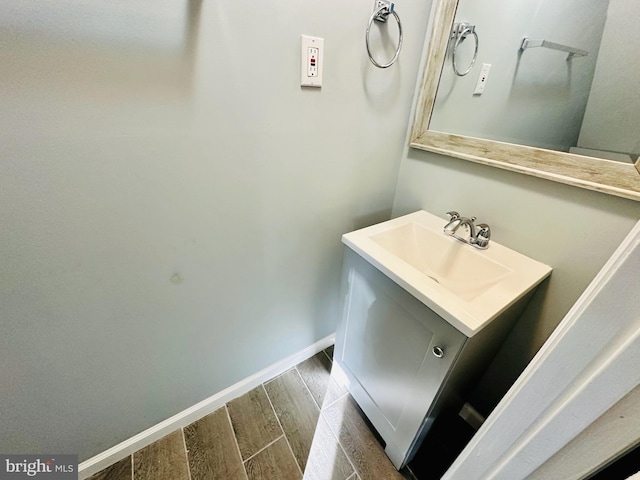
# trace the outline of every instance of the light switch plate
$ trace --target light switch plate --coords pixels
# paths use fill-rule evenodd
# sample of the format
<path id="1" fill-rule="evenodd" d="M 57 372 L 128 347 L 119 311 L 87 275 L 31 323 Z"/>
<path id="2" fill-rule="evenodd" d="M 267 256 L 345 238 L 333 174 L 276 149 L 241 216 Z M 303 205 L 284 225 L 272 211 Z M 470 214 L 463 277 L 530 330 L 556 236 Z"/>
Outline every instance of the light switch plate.
<path id="1" fill-rule="evenodd" d="M 324 38 L 301 35 L 301 57 L 300 80 L 301 86 L 312 87 L 321 87 L 322 83 Z"/>

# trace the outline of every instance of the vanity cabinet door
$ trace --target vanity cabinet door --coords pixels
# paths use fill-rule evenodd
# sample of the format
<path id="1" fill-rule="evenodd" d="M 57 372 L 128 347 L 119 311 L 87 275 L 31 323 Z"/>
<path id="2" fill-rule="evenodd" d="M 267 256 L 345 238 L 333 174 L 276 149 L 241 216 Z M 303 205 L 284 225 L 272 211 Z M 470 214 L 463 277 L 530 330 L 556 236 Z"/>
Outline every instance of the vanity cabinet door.
<path id="1" fill-rule="evenodd" d="M 403 466 L 416 438 L 428 417 L 432 405 L 465 341 L 466 337 L 356 254 L 347 249 L 343 278 L 344 305 L 342 322 L 336 336 L 336 349 L 334 358 L 348 380 L 350 392 L 386 443 L 385 451 L 397 468 Z"/>

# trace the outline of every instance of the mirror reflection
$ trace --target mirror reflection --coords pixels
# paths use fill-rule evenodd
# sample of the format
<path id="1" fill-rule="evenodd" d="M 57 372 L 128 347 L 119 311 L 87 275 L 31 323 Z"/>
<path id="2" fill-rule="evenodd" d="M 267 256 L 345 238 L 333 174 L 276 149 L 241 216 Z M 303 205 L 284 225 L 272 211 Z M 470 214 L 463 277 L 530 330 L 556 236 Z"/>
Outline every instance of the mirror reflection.
<path id="1" fill-rule="evenodd" d="M 640 91 L 638 84 L 640 65 L 631 53 L 640 51 L 640 38 L 633 23 L 640 17 L 640 3 L 635 0 L 494 0 L 487 2 L 460 0 L 458 6 L 433 109 L 429 130 L 633 163 L 637 160 L 640 152 Z M 467 25 L 465 38 L 460 38 L 461 25 Z"/>

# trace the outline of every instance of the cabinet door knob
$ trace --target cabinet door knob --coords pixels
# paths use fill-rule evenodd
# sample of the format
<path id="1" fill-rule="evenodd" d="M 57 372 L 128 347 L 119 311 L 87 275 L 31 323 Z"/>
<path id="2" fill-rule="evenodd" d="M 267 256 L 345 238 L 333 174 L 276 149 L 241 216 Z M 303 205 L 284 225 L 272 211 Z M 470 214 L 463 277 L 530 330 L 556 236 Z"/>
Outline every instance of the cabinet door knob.
<path id="1" fill-rule="evenodd" d="M 438 358 L 442 358 L 444 355 L 444 351 L 441 347 L 437 346 L 435 346 L 432 351 L 435 357 L 436 356 Z"/>

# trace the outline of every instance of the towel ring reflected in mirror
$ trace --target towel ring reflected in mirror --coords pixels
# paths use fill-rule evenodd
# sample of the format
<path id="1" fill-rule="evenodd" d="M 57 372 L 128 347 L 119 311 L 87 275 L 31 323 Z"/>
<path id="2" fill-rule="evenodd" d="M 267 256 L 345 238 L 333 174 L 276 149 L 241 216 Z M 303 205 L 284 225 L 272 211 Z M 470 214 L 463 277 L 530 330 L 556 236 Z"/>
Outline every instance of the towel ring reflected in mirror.
<path id="1" fill-rule="evenodd" d="M 432 114 L 444 64 L 448 63 L 452 45 L 452 32 L 459 0 L 435 0 L 425 64 L 409 143 L 410 147 L 433 152 L 515 172 L 634 200 L 640 201 L 640 155 L 632 156 L 629 163 L 514 143 L 458 133 L 452 133 L 430 128 Z M 524 57 L 519 44 L 514 46 L 513 55 Z M 568 72 L 572 64 L 563 60 Z M 500 13 L 496 11 L 489 16 L 496 16 Z"/>
<path id="2" fill-rule="evenodd" d="M 455 74 L 462 77 L 468 74 L 472 69 L 476 61 L 478 55 L 479 41 L 475 26 L 465 22 L 455 23 L 450 38 L 455 40 L 453 44 L 451 53 L 452 59 L 452 67 Z M 456 62 L 456 54 L 458 49 L 461 44 L 469 35 L 473 35 L 475 42 L 474 53 L 471 61 L 467 69 L 463 71 L 460 71 Z"/>

